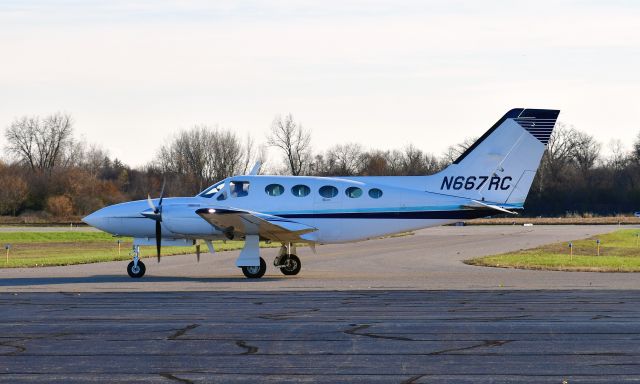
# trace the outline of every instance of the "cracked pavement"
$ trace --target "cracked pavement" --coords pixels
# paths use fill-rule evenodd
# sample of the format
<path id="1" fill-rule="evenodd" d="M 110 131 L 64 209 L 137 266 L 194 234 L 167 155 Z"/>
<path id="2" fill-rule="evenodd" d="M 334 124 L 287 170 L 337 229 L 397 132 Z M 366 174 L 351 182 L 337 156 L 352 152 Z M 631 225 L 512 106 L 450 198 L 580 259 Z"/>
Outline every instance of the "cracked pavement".
<path id="1" fill-rule="evenodd" d="M 388 290 L 369 296 L 357 291 L 234 292 L 92 293 L 69 295 L 58 293 L 0 293 L 0 382 L 31 382 L 56 383 L 105 382 L 150 383 L 265 382 L 458 383 L 509 383 L 636 382 L 640 374 L 640 295 L 630 290 L 526 290 L 440 291 Z"/>

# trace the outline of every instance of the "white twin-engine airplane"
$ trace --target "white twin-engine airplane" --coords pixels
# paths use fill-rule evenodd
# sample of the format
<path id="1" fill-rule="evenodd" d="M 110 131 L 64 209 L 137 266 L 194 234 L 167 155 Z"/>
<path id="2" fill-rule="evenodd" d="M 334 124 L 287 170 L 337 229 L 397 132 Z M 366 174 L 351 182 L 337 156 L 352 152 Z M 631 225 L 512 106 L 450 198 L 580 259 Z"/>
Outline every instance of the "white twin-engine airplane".
<path id="1" fill-rule="evenodd" d="M 236 262 L 247 278 L 261 278 L 266 270 L 266 263 L 259 255 L 259 240 L 279 242 L 283 245 L 273 263 L 285 275 L 297 275 L 301 268 L 301 261 L 296 255 L 295 244 L 306 243 L 314 249 L 316 243 L 339 243 L 359 241 L 371 238 L 503 213 L 513 214 L 522 208 L 558 116 L 559 110 L 527 109 L 511 109 L 451 165 L 437 174 L 425 176 L 351 177 L 259 176 L 255 167 L 250 175 L 233 176 L 219 182 L 193 197 L 161 198 L 135 201 L 113 205 L 96 211 L 82 220 L 88 224 L 117 236 L 134 237 L 132 259 L 127 268 L 128 274 L 135 278 L 143 277 L 146 269 L 139 257 L 139 246 L 156 244 L 159 262 L 161 245 L 193 246 L 199 238 L 206 242 L 210 252 L 215 253 L 211 240 L 241 238 L 246 242 Z"/>

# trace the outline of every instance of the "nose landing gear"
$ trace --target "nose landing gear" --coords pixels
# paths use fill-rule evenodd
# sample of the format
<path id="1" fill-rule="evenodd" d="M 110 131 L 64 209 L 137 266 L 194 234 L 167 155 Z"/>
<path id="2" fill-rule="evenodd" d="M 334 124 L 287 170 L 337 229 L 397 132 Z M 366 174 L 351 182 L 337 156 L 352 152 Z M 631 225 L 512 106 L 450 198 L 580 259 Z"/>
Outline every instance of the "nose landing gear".
<path id="1" fill-rule="evenodd" d="M 145 275 L 146 269 L 145 265 L 139 258 L 139 245 L 134 245 L 131 253 L 133 256 L 133 260 L 129 263 L 127 267 L 127 271 L 128 275 L 132 278 L 140 278 Z"/>

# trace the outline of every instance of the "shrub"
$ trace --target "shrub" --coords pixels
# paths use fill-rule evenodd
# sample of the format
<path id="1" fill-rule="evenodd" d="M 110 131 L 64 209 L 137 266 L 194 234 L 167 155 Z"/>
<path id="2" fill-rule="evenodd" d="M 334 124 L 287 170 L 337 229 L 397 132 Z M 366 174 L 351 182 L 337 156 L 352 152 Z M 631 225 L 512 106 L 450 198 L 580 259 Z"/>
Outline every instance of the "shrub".
<path id="1" fill-rule="evenodd" d="M 53 196 L 48 198 L 46 204 L 46 211 L 56 217 L 65 218 L 71 216 L 73 213 L 73 206 L 72 202 L 70 198 L 64 195 L 60 195 L 58 196 Z"/>

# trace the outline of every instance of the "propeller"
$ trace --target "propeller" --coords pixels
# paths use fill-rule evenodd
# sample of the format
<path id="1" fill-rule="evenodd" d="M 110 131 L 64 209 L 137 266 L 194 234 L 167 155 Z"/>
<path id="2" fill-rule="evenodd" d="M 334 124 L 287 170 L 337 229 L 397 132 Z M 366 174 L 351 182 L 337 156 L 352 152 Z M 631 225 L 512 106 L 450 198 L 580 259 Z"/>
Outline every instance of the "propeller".
<path id="1" fill-rule="evenodd" d="M 154 204 L 149 194 L 147 201 L 152 211 L 151 213 L 144 213 L 142 215 L 155 221 L 155 233 L 157 253 L 157 261 L 160 262 L 161 254 L 161 242 L 162 236 L 161 232 L 162 212 L 162 203 L 164 194 L 165 184 L 164 179 L 157 208 Z"/>

